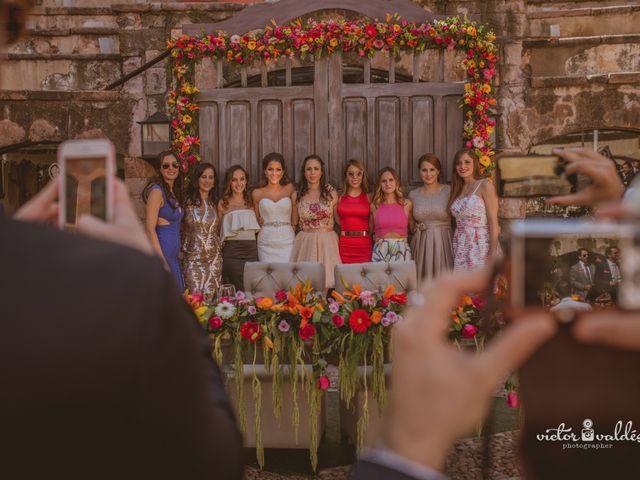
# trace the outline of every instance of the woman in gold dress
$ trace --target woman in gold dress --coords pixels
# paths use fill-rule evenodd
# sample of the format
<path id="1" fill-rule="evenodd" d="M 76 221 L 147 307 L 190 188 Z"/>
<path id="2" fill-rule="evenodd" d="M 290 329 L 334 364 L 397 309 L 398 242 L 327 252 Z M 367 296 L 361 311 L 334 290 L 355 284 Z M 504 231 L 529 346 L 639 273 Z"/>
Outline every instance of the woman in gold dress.
<path id="1" fill-rule="evenodd" d="M 184 219 L 183 256 L 183 267 L 185 286 L 191 293 L 201 293 L 207 302 L 213 299 L 221 283 L 222 264 L 221 243 L 218 233 L 218 226 L 219 220 L 216 209 L 215 187 L 216 179 L 215 167 L 208 163 L 201 163 L 196 168 L 188 187 Z"/>

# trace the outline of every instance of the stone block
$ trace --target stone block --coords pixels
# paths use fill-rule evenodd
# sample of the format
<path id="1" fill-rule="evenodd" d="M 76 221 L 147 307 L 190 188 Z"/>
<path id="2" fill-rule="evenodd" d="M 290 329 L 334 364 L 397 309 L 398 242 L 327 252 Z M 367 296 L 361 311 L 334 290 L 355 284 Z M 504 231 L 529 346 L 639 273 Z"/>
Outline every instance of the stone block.
<path id="1" fill-rule="evenodd" d="M 163 93 L 167 91 L 167 86 L 166 73 L 164 68 L 149 68 L 145 73 L 146 82 L 145 89 L 145 94 L 158 94 Z"/>
<path id="2" fill-rule="evenodd" d="M 17 123 L 13 122 L 8 119 L 0 120 L 0 147 L 14 144 L 19 143 L 25 139 L 25 131 L 23 127 Z"/>
<path id="3" fill-rule="evenodd" d="M 149 179 L 139 178 L 127 178 L 125 173 L 125 184 L 129 192 L 135 212 L 142 222 L 146 217 L 146 206 L 142 197 L 142 193 Z"/>
<path id="4" fill-rule="evenodd" d="M 144 178 L 145 180 L 155 175 L 156 174 L 155 170 L 150 163 L 143 159 L 135 157 L 126 157 L 124 160 L 124 164 L 125 178 Z"/>
<path id="5" fill-rule="evenodd" d="M 29 140 L 36 142 L 40 141 L 49 140 L 62 140 L 60 133 L 61 133 L 56 126 L 52 125 L 51 123 L 44 119 L 36 119 L 31 125 L 29 131 Z"/>
<path id="6" fill-rule="evenodd" d="M 498 214 L 500 218 L 505 219 L 518 219 L 525 218 L 526 210 L 526 200 L 519 198 L 501 198 L 499 201 L 499 209 Z"/>

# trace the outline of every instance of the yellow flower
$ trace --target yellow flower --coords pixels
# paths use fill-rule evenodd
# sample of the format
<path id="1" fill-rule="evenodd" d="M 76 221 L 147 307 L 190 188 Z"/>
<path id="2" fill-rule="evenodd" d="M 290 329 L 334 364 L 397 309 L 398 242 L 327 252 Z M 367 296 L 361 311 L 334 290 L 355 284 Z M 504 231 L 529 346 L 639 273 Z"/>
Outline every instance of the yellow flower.
<path id="1" fill-rule="evenodd" d="M 464 101 L 465 104 L 470 104 L 470 100 L 469 98 L 465 98 Z"/>
<path id="2" fill-rule="evenodd" d="M 247 44 L 247 48 L 250 50 L 255 50 L 257 43 L 256 45 L 256 41 L 252 40 L 250 40 Z"/>
<path id="3" fill-rule="evenodd" d="M 269 337 L 265 336 L 263 339 L 265 346 L 269 349 L 273 349 L 273 343 Z"/>
<path id="4" fill-rule="evenodd" d="M 393 27 L 392 26 L 394 32 L 396 33 L 400 32 L 402 28 L 401 27 L 399 24 L 394 24 Z"/>
<path id="5" fill-rule="evenodd" d="M 491 85 L 487 83 L 486 83 L 482 85 L 482 91 L 485 93 L 490 93 L 491 91 Z"/>
<path id="6" fill-rule="evenodd" d="M 331 47 L 336 47 L 338 44 L 338 40 L 336 38 L 332 38 L 329 43 Z"/>
<path id="7" fill-rule="evenodd" d="M 471 36 L 476 36 L 477 32 L 475 28 L 476 27 L 471 26 L 467 28 L 467 34 Z"/>
<path id="8" fill-rule="evenodd" d="M 204 315 L 208 309 L 209 308 L 205 306 L 201 306 L 194 310 L 199 320 L 203 320 L 204 319 Z"/>
<path id="9" fill-rule="evenodd" d="M 485 155 L 484 155 L 480 157 L 479 161 L 482 166 L 487 167 L 491 164 L 491 160 L 489 156 Z"/>
<path id="10" fill-rule="evenodd" d="M 494 129 L 492 126 L 487 126 L 486 129 L 487 133 L 489 134 L 493 133 Z"/>
<path id="11" fill-rule="evenodd" d="M 190 115 L 186 114 L 182 116 L 182 121 L 184 124 L 188 124 L 192 122 L 192 117 Z"/>

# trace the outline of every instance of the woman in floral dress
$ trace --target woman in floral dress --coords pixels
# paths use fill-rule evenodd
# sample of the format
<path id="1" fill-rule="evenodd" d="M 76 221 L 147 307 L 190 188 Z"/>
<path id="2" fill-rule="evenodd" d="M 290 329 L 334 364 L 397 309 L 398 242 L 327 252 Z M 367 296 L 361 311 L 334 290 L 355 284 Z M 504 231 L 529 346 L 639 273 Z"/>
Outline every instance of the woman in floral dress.
<path id="1" fill-rule="evenodd" d="M 297 262 L 305 261 L 322 263 L 325 268 L 325 288 L 332 288 L 334 284 L 334 266 L 340 262 L 340 256 L 338 248 L 338 238 L 334 230 L 334 208 L 339 198 L 334 188 L 326 182 L 323 160 L 315 155 L 311 155 L 305 158 L 302 167 L 303 174 L 299 189 L 293 195 L 294 208 L 293 223 L 298 225 L 300 229 L 295 239 L 292 254 L 292 261 Z"/>
<path id="2" fill-rule="evenodd" d="M 482 177 L 478 158 L 472 150 L 462 149 L 454 155 L 451 195 L 449 201 L 449 208 L 456 221 L 456 228 L 453 238 L 454 260 L 454 271 L 471 271 L 483 266 L 497 254 L 499 229 L 498 218 L 498 198 L 493 184 Z"/>

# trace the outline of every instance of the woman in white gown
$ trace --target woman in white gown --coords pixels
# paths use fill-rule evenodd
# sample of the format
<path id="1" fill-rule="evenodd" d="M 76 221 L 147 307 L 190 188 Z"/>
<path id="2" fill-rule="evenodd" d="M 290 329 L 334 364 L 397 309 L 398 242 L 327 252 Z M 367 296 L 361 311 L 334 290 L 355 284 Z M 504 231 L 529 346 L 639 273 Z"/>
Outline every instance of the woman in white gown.
<path id="1" fill-rule="evenodd" d="M 266 155 L 263 160 L 263 170 L 264 176 L 263 185 L 252 192 L 254 206 L 258 220 L 262 227 L 258 236 L 257 245 L 259 260 L 265 262 L 290 262 L 295 235 L 292 225 L 292 202 L 291 197 L 295 190 L 287 176 L 283 155 L 274 152 Z"/>

